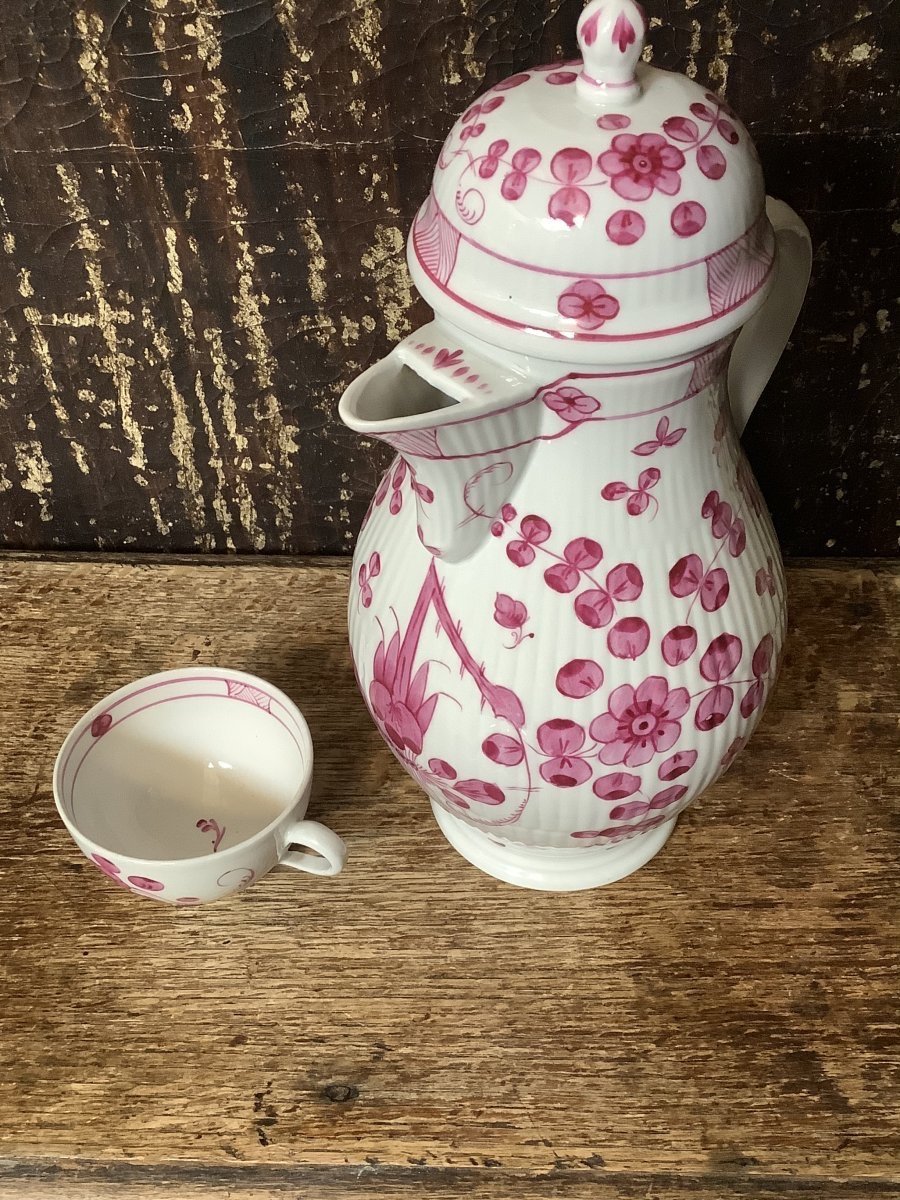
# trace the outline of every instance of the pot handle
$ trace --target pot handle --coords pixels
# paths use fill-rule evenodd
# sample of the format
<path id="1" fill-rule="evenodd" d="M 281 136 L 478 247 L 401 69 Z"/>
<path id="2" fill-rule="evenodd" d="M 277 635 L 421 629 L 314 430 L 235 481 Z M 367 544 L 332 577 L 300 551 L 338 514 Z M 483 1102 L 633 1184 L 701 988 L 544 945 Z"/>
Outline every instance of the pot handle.
<path id="1" fill-rule="evenodd" d="M 777 279 L 765 303 L 745 325 L 736 342 L 730 362 L 728 384 L 733 414 L 738 433 L 742 433 L 789 340 L 807 292 L 812 266 L 812 246 L 809 231 L 799 216 L 785 203 L 767 196 L 766 213 L 775 231 L 777 251 Z"/>

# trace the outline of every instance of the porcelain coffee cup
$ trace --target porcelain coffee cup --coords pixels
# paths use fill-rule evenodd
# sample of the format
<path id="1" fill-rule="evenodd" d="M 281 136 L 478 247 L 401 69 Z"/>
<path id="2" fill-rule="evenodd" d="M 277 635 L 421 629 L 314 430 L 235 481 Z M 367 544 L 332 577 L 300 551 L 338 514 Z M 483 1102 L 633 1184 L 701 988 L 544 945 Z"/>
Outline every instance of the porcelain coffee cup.
<path id="1" fill-rule="evenodd" d="M 130 683 L 105 697 L 78 721 L 63 742 L 54 768 L 53 787 L 58 813 L 85 856 L 113 882 L 138 894 L 178 905 L 193 905 L 223 898 L 248 887 L 278 864 L 319 875 L 336 875 L 344 865 L 347 847 L 335 833 L 317 822 L 305 820 L 312 778 L 313 750 L 309 729 L 300 711 L 282 691 L 251 675 L 213 666 L 171 670 Z"/>

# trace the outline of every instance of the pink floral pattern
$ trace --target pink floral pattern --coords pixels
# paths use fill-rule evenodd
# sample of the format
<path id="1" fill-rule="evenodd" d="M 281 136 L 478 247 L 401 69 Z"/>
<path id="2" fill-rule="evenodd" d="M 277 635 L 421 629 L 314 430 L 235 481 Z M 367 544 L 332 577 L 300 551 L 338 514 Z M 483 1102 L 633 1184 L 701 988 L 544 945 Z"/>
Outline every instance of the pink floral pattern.
<path id="1" fill-rule="evenodd" d="M 676 195 L 682 186 L 680 172 L 685 164 L 685 157 L 680 150 L 658 134 L 619 134 L 612 139 L 611 149 L 600 155 L 599 166 L 610 178 L 613 190 L 627 201 L 646 201 L 657 190 L 667 195 Z"/>
<path id="2" fill-rule="evenodd" d="M 405 684 L 400 668 L 400 632 L 393 635 L 386 649 L 382 640 L 376 651 L 369 697 L 373 712 L 387 739 L 401 752 L 407 750 L 415 754 L 421 753 L 424 737 L 430 725 L 437 701 L 437 694 L 426 697 L 428 674 L 428 664 L 423 664 L 409 683 Z"/>
<path id="3" fill-rule="evenodd" d="M 599 761 L 609 765 L 621 763 L 632 768 L 646 764 L 654 755 L 671 749 L 681 734 L 680 718 L 689 710 L 690 698 L 687 689 L 681 688 L 669 689 L 667 682 L 662 676 L 649 676 L 636 689 L 625 683 L 610 694 L 608 711 L 593 721 L 590 730 L 592 736 L 603 745 Z"/>
<path id="4" fill-rule="evenodd" d="M 602 407 L 599 400 L 586 394 L 579 388 L 572 386 L 558 386 L 552 390 L 545 392 L 542 397 L 543 403 L 565 421 L 572 424 L 578 423 L 590 417 Z"/>
<path id="5" fill-rule="evenodd" d="M 594 280 L 581 280 L 569 286 L 560 296 L 558 303 L 558 310 L 561 316 L 576 322 L 580 329 L 590 332 L 599 328 L 608 321 L 616 317 L 620 310 L 619 302 L 607 292 L 603 286 Z"/>

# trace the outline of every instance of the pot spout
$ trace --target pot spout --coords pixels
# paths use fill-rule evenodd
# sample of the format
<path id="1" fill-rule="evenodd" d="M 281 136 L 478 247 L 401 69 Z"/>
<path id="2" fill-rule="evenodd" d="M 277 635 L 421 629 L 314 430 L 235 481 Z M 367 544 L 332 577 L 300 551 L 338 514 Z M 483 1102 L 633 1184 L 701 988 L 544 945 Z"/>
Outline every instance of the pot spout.
<path id="1" fill-rule="evenodd" d="M 468 559 L 490 534 L 490 525 L 512 494 L 539 433 L 540 406 L 530 402 L 538 387 L 525 357 L 505 354 L 502 363 L 492 356 L 489 349 L 441 321 L 435 321 L 414 333 L 352 383 L 340 400 L 339 415 L 346 425 L 361 434 L 389 442 L 407 463 L 416 497 L 419 536 L 429 550 L 448 562 Z"/>

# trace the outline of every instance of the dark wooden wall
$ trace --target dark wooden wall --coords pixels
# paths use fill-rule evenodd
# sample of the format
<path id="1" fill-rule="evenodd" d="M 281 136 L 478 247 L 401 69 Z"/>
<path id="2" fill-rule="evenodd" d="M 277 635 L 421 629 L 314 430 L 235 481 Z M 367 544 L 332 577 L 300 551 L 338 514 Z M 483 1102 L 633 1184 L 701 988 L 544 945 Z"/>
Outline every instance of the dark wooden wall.
<path id="1" fill-rule="evenodd" d="M 447 126 L 475 92 L 513 70 L 570 53 L 580 0 L 3 0 L 0 31 L 0 541 L 2 547 L 333 552 L 349 549 L 385 455 L 380 448 L 361 445 L 336 421 L 336 401 L 345 384 L 422 318 L 403 266 L 403 241 Z M 897 258 L 900 224 L 896 203 L 898 6 L 889 0 L 649 0 L 654 62 L 711 80 L 744 116 L 758 139 L 771 191 L 793 203 L 807 218 L 818 246 L 813 293 L 791 349 L 753 420 L 746 441 L 789 553 L 896 554 L 898 549 Z"/>

